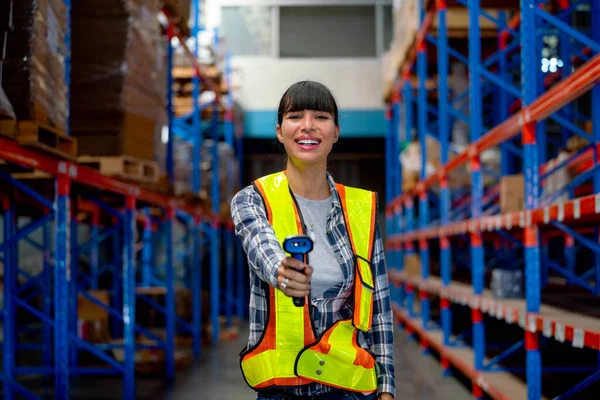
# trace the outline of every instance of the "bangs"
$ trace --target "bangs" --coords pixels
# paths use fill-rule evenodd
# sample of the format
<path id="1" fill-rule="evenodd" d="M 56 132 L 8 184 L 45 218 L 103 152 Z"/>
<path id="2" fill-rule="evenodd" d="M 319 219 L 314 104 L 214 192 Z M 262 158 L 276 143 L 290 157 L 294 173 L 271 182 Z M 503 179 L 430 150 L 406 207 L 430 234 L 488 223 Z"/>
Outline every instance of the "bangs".
<path id="1" fill-rule="evenodd" d="M 292 85 L 286 92 L 281 100 L 278 114 L 278 118 L 280 125 L 284 114 L 304 110 L 311 110 L 331 113 L 334 118 L 337 126 L 337 105 L 330 91 L 323 85 L 319 83 L 310 81 L 305 81 Z"/>

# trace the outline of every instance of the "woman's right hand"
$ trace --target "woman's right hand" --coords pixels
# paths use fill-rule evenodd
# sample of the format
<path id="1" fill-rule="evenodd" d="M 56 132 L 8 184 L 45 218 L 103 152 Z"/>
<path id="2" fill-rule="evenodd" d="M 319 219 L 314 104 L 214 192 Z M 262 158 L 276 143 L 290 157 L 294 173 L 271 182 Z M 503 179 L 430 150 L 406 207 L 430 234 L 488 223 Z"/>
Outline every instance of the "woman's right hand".
<path id="1" fill-rule="evenodd" d="M 278 288 L 289 297 L 294 297 L 303 298 L 309 294 L 310 288 L 310 279 L 313 272 L 313 268 L 296 259 L 289 257 L 284 257 L 277 271 L 278 274 L 277 279 Z M 281 286 L 284 281 L 285 285 Z"/>

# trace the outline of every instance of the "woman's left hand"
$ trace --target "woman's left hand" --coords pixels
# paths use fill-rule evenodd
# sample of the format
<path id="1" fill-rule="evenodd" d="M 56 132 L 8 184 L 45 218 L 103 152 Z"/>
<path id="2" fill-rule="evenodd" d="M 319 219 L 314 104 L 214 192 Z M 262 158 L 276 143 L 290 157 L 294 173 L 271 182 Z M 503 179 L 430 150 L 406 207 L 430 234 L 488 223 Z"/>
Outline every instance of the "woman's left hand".
<path id="1" fill-rule="evenodd" d="M 382 393 L 378 396 L 378 400 L 393 400 L 393 396 L 389 393 Z"/>

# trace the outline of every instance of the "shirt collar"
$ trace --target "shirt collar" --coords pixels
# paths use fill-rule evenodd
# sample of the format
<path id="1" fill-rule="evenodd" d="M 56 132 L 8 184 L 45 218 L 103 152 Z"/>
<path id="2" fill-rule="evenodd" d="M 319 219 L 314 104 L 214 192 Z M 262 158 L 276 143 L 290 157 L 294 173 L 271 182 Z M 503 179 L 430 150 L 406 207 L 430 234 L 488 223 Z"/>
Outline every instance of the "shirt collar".
<path id="1" fill-rule="evenodd" d="M 332 206 L 341 210 L 342 209 L 341 204 L 339 197 L 339 195 L 337 191 L 335 182 L 332 176 L 328 173 L 326 173 L 327 181 L 329 185 L 331 193 L 332 193 Z"/>

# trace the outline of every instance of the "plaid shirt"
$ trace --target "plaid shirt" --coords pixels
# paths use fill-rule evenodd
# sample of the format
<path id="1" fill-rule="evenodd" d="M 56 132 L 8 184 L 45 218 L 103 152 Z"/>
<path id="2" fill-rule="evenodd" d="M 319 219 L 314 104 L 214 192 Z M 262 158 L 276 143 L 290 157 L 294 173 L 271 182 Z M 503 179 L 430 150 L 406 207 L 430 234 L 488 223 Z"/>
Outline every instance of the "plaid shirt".
<path id="1" fill-rule="evenodd" d="M 282 259 L 286 256 L 267 218 L 262 197 L 252 185 L 241 190 L 232 200 L 231 209 L 236 234 L 241 240 L 248 258 L 251 284 L 249 312 L 250 328 L 248 346 L 252 347 L 258 342 L 265 327 L 269 294 L 267 284 L 277 289 L 277 270 Z M 353 314 L 353 282 L 354 274 L 353 253 L 349 243 L 340 201 L 332 177 L 326 174 L 333 197 L 332 209 L 329 213 L 326 225 L 327 237 L 342 268 L 344 278 L 341 286 L 331 288 L 318 298 L 311 298 L 310 303 L 311 320 L 318 336 L 338 320 L 351 318 Z M 375 291 L 373 297 L 373 318 L 372 329 L 368 332 L 359 332 L 358 341 L 360 346 L 368 349 L 375 355 L 378 387 L 377 393 L 388 392 L 395 396 L 394 367 L 394 342 L 393 321 L 384 253 L 379 225 L 377 223 L 374 252 L 372 260 L 375 285 Z M 307 386 L 291 390 L 292 394 L 299 396 L 317 395 L 331 391 L 330 387 L 315 382 Z"/>

